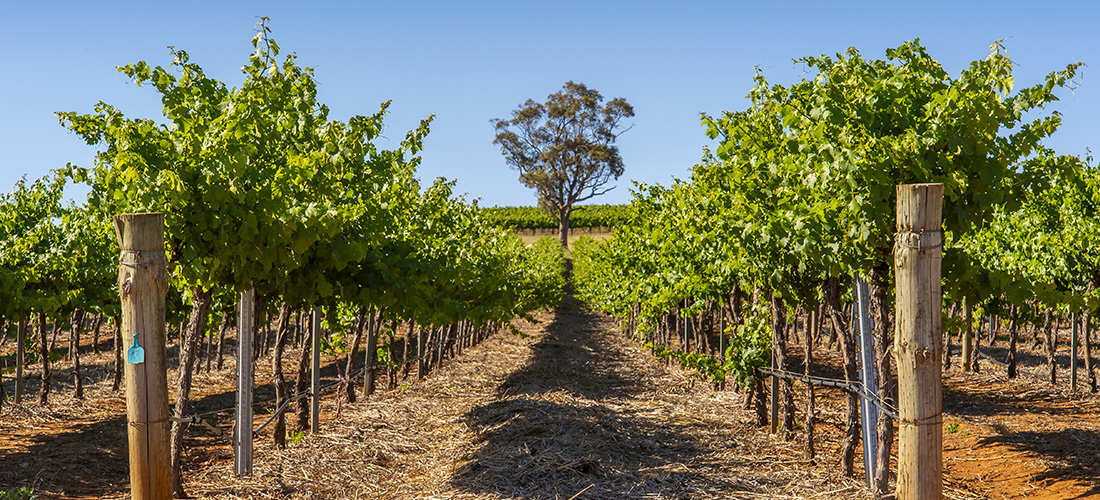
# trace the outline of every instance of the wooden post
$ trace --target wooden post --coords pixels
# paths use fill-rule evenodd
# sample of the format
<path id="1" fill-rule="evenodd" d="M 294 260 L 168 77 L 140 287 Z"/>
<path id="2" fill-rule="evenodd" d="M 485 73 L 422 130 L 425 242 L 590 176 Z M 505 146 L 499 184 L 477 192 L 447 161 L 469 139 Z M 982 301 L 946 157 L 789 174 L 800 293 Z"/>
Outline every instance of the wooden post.
<path id="1" fill-rule="evenodd" d="M 253 356 L 254 320 L 255 288 L 241 294 L 238 309 L 238 384 L 236 418 L 234 427 L 235 445 L 235 473 L 241 477 L 250 476 L 252 472 L 253 444 L 253 389 L 254 383 Z"/>
<path id="2" fill-rule="evenodd" d="M 127 362 L 125 368 L 131 497 L 136 500 L 172 498 L 169 435 L 169 413 L 166 362 L 165 301 L 168 284 L 163 237 L 164 215 L 159 213 L 146 214 L 127 214 L 116 216 L 113 220 L 121 252 L 118 281 L 121 301 L 121 335 L 127 349 L 134 348 L 134 339 L 144 350 L 143 362 L 135 364 Z"/>
<path id="3" fill-rule="evenodd" d="M 896 310 L 895 351 L 898 374 L 899 446 L 896 496 L 897 500 L 934 500 L 942 498 L 942 306 L 941 269 L 943 234 L 942 229 L 942 200 L 944 189 L 943 184 L 911 184 L 897 186 L 897 234 L 894 248 L 896 291 Z"/>
<path id="4" fill-rule="evenodd" d="M 967 372 L 971 371 L 971 363 L 973 344 L 973 339 L 972 310 L 968 298 L 963 296 L 962 306 L 964 311 L 964 326 L 962 342 L 962 369 Z"/>
<path id="5" fill-rule="evenodd" d="M 311 433 L 316 434 L 319 432 L 319 411 L 320 389 L 320 358 L 321 308 L 318 306 L 314 306 L 312 316 L 312 325 L 313 329 L 312 342 L 312 356 L 311 397 L 312 406 L 311 423 Z"/>

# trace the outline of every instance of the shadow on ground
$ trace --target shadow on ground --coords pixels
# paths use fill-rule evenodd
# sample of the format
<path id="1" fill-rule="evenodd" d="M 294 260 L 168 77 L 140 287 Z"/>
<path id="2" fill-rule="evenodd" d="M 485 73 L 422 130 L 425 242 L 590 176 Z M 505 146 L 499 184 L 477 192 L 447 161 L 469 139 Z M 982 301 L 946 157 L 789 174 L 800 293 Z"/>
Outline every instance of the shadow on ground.
<path id="1" fill-rule="evenodd" d="M 701 464 L 716 443 L 700 443 L 683 432 L 683 422 L 673 424 L 665 402 L 644 400 L 651 392 L 643 375 L 627 370 L 627 353 L 596 315 L 585 313 L 573 297 L 568 295 L 546 328 L 546 334 L 534 347 L 533 355 L 528 364 L 508 377 L 499 387 L 496 401 L 472 409 L 465 417 L 467 424 L 480 434 L 476 450 L 463 459 L 451 482 L 458 488 L 474 493 L 513 498 L 624 498 L 658 491 L 677 498 L 701 490 L 738 491 L 737 484 L 720 484 L 692 471 L 683 464 Z M 642 400 L 642 404 L 630 404 L 628 400 Z"/>
<path id="2" fill-rule="evenodd" d="M 0 455 L 0 490 L 22 487 L 30 487 L 40 494 L 40 498 L 96 498 L 128 488 L 129 478 L 126 426 L 125 414 L 117 417 L 88 424 L 74 426 L 69 431 L 34 436 L 23 451 Z"/>
<path id="3" fill-rule="evenodd" d="M 1025 452 L 1039 456 L 1049 464 L 1043 472 L 1032 477 L 1031 481 L 1040 484 L 1050 481 L 1073 481 L 1088 487 L 1088 491 L 1074 498 L 1095 498 L 1100 495 L 1100 456 L 1096 452 L 1100 447 L 1100 432 L 1076 429 L 1063 429 L 1056 431 L 1027 431 L 1009 432 L 984 438 L 979 441 L 979 445 L 1002 444 L 1016 451 Z M 1083 454 L 1081 450 L 1092 450 Z"/>

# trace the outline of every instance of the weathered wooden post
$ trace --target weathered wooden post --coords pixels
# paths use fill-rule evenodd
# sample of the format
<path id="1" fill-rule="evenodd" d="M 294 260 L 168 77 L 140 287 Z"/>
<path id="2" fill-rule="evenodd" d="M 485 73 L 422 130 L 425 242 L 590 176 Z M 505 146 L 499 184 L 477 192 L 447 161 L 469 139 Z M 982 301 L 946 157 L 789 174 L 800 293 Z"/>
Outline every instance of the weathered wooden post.
<path id="1" fill-rule="evenodd" d="M 121 335 L 129 354 L 125 368 L 131 495 L 134 500 L 172 499 L 169 436 L 169 413 L 166 364 L 165 300 L 168 284 L 163 237 L 165 215 L 158 213 L 117 215 L 113 219 L 121 251 L 118 282 L 121 301 Z"/>
<path id="2" fill-rule="evenodd" d="M 254 377 L 253 362 L 254 312 L 255 288 L 241 294 L 238 309 L 238 385 L 236 419 L 234 428 L 235 444 L 235 473 L 242 477 L 252 475 L 253 441 L 253 395 Z"/>
<path id="3" fill-rule="evenodd" d="M 942 228 L 942 200 L 944 189 L 943 184 L 911 184 L 897 186 L 897 232 L 894 249 L 896 289 L 896 316 L 895 347 L 898 375 L 899 445 L 896 496 L 897 500 L 934 500 L 942 498 L 942 309 L 941 268 L 943 237 Z"/>

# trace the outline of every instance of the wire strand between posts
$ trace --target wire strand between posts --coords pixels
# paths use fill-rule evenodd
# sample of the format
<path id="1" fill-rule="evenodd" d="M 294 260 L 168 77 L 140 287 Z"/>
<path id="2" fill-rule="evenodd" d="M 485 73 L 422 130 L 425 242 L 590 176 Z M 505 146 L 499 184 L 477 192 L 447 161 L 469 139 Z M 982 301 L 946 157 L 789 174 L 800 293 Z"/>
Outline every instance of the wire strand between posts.
<path id="1" fill-rule="evenodd" d="M 141 256 L 144 254 L 160 254 L 162 255 L 166 252 L 159 250 L 120 250 L 121 255 L 119 257 L 119 264 L 123 266 L 134 268 L 136 269 L 141 261 Z M 135 255 L 135 263 L 127 263 L 123 261 L 124 254 L 131 254 Z"/>
<path id="2" fill-rule="evenodd" d="M 931 250 L 943 247 L 945 238 L 942 230 L 928 230 L 922 229 L 918 231 L 899 231 L 895 233 L 894 238 L 897 245 L 907 248 L 916 250 L 921 253 L 927 250 Z M 933 245 L 927 245 L 923 244 L 923 234 L 939 234 L 939 242 Z M 907 241 L 914 236 L 916 237 L 916 245 L 912 245 Z"/>

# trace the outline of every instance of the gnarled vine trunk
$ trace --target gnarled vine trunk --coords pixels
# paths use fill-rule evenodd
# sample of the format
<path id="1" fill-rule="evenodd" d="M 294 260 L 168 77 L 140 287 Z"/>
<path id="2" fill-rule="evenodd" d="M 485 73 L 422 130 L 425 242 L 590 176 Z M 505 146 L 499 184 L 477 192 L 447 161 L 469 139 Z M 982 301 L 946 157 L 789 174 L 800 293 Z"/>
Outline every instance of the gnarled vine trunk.
<path id="1" fill-rule="evenodd" d="M 782 372 L 789 371 L 786 349 L 786 337 L 785 332 L 787 324 L 786 311 L 782 299 L 773 295 L 772 302 L 773 352 L 776 362 L 776 369 Z M 783 379 L 781 383 L 781 396 L 783 411 L 780 435 L 783 440 L 789 440 L 793 435 L 794 414 L 793 387 L 790 379 Z"/>
<path id="2" fill-rule="evenodd" d="M 282 408 L 288 399 L 286 383 L 282 369 L 282 356 L 288 336 L 287 332 L 289 323 L 290 307 L 289 303 L 283 302 L 280 307 L 280 312 L 277 324 L 274 352 L 272 363 L 273 379 L 276 395 L 276 409 Z M 273 432 L 273 442 L 276 448 L 284 449 L 286 445 L 286 427 L 285 410 L 277 415 Z"/>
<path id="3" fill-rule="evenodd" d="M 840 302 L 839 279 L 831 276 L 825 283 L 824 296 L 832 329 L 830 338 L 835 338 L 840 348 L 843 360 L 845 381 L 850 383 L 859 381 L 856 349 L 854 335 L 850 330 Z M 851 476 L 854 472 L 854 461 L 855 453 L 860 437 L 859 397 L 855 393 L 848 391 L 846 395 L 847 407 L 844 428 L 844 435 L 841 441 L 840 460 L 843 473 L 847 476 Z"/>
<path id="4" fill-rule="evenodd" d="M 873 333 L 876 338 L 875 351 L 875 362 L 878 373 L 877 395 L 882 401 L 891 406 L 896 404 L 893 394 L 895 382 L 891 368 L 891 357 L 893 338 L 893 330 L 887 300 L 888 285 L 887 280 L 888 271 L 885 265 L 872 267 L 869 273 L 869 287 L 870 309 L 873 316 Z M 889 495 L 890 455 L 894 439 L 893 420 L 884 412 L 880 412 L 876 429 L 879 445 L 875 459 L 876 472 L 873 483 L 875 496 Z"/>
<path id="5" fill-rule="evenodd" d="M 78 309 L 73 315 L 72 326 L 70 333 L 70 356 L 72 360 L 74 385 L 73 397 L 77 399 L 83 399 L 84 393 L 82 382 L 79 347 L 80 345 L 80 339 L 83 322 L 84 314 L 83 310 Z"/>
<path id="6" fill-rule="evenodd" d="M 299 361 L 295 389 L 295 396 L 301 396 L 308 392 L 310 382 L 309 371 L 311 360 L 312 336 L 321 334 L 313 329 L 314 322 L 307 316 L 305 319 L 305 329 L 306 334 L 303 336 L 301 354 Z M 309 398 L 301 397 L 296 403 L 296 426 L 300 431 L 304 431 L 310 428 L 309 408 L 310 404 Z"/>
<path id="7" fill-rule="evenodd" d="M 192 308 L 187 327 L 180 344 L 180 362 L 178 372 L 175 410 L 174 415 L 179 418 L 185 417 L 191 410 L 190 392 L 196 351 L 204 330 L 211 302 L 211 292 L 200 287 L 193 287 L 192 292 Z M 183 436 L 186 427 L 185 423 L 173 421 L 171 429 L 172 489 L 174 497 L 183 498 L 187 495 L 183 489 L 181 475 Z"/>
<path id="8" fill-rule="evenodd" d="M 40 357 L 42 365 L 41 384 L 39 395 L 39 404 L 46 405 L 48 401 L 48 394 L 50 390 L 50 381 L 51 375 L 49 363 L 49 351 L 45 327 L 45 317 L 44 313 L 38 312 L 38 334 L 40 342 Z M 55 324 L 55 333 L 58 327 Z"/>

